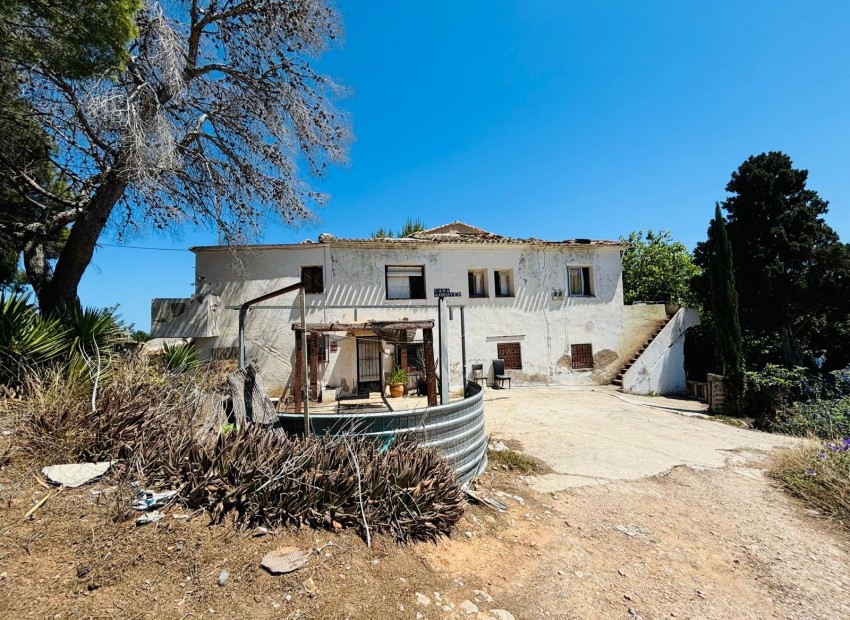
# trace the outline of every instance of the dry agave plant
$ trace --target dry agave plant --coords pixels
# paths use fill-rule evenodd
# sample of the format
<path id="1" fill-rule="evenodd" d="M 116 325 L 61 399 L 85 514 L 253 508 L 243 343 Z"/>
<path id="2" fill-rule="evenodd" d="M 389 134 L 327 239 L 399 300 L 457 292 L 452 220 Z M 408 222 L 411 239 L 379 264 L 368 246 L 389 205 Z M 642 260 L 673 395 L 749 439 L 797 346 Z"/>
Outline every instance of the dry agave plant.
<path id="1" fill-rule="evenodd" d="M 170 440 L 169 447 L 147 444 L 138 454 L 138 469 L 143 472 L 147 484 L 178 489 L 182 499 L 190 508 L 204 508 L 216 523 L 230 516 L 241 527 L 290 525 L 334 528 L 353 527 L 363 536 L 376 532 L 386 533 L 401 541 L 427 541 L 449 534 L 464 512 L 465 500 L 452 468 L 436 451 L 419 447 L 411 440 L 403 438 L 382 453 L 370 438 L 351 436 L 291 439 L 258 425 L 252 425 L 243 430 L 220 434 L 216 437 Z"/>
<path id="2" fill-rule="evenodd" d="M 233 520 L 239 527 L 301 525 L 334 529 L 351 526 L 368 539 L 371 533 L 382 532 L 402 541 L 430 541 L 449 534 L 464 512 L 465 498 L 451 466 L 434 450 L 421 448 L 409 437 L 398 437 L 387 449 L 386 441 L 352 435 L 329 437 L 287 438 L 281 429 L 245 422 L 229 425 L 213 380 L 164 372 L 159 365 L 141 359 L 115 365 L 109 378 L 92 397 L 91 387 L 73 387 L 62 374 L 40 377 L 41 384 L 32 386 L 27 418 L 22 425 L 26 448 L 41 462 L 122 459 L 118 476 L 133 476 L 146 485 L 177 490 L 182 501 L 191 508 L 207 510 L 214 522 Z"/>

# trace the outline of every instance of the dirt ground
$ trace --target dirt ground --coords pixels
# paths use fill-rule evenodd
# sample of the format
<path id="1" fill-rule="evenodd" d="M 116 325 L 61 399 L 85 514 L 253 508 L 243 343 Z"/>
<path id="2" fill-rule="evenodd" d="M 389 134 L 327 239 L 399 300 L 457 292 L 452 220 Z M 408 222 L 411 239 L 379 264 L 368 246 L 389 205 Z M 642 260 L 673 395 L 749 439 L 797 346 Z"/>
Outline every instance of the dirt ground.
<path id="1" fill-rule="evenodd" d="M 504 471 L 489 472 L 480 481 L 478 490 L 503 501 L 510 510 L 502 514 L 472 504 L 453 538 L 436 545 L 401 546 L 379 538 L 370 549 L 351 533 L 288 530 L 257 537 L 225 526 L 209 526 L 204 516 L 186 519 L 187 511 L 173 506 L 159 523 L 137 527 L 132 520 L 114 521 L 117 493 L 91 493 L 108 488 L 107 481 L 54 495 L 26 522 L 22 517 L 46 492 L 31 470 L 14 461 L 0 472 L 0 618 L 369 618 L 469 618 L 482 619 L 587 618 L 833 618 L 850 616 L 850 537 L 809 512 L 763 476 L 764 454 L 738 453 L 721 469 L 682 467 L 642 480 L 574 488 L 553 494 L 535 493 L 520 476 Z M 263 554 L 285 545 L 315 550 L 306 567 L 287 576 L 272 576 L 258 566 Z M 223 569 L 230 574 L 222 587 L 217 582 Z"/>

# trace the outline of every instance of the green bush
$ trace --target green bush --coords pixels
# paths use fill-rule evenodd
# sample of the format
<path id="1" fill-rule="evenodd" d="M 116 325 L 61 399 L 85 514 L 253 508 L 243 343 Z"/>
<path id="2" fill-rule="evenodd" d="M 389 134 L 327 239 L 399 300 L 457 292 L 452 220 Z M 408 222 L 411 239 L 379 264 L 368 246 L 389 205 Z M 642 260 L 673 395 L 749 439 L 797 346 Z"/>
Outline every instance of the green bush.
<path id="1" fill-rule="evenodd" d="M 201 364 L 198 351 L 193 345 L 182 343 L 174 345 L 170 345 L 166 343 L 163 347 L 162 358 L 165 370 L 172 373 L 177 373 L 190 372 L 199 368 Z"/>
<path id="2" fill-rule="evenodd" d="M 768 430 L 799 436 L 815 436 L 828 439 L 842 438 L 850 436 L 850 396 L 836 399 L 819 399 L 808 402 L 798 402 L 784 408 L 770 420 Z"/>

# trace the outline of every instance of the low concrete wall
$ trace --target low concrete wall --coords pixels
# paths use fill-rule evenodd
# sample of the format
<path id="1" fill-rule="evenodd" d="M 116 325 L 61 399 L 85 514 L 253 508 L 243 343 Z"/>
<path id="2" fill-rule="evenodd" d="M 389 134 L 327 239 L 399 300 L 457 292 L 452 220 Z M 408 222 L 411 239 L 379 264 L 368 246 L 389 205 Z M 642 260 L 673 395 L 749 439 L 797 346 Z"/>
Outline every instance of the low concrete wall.
<path id="1" fill-rule="evenodd" d="M 688 328 L 700 324 L 699 312 L 693 308 L 681 308 L 623 377 L 623 391 L 627 393 L 640 394 L 685 394 L 687 386 L 684 365 L 684 344 L 685 332 Z"/>
<path id="2" fill-rule="evenodd" d="M 439 406 L 395 412 L 377 413 L 353 413 L 319 414 L 310 416 L 311 430 L 318 435 L 334 435 L 348 432 L 356 435 L 373 437 L 379 440 L 409 433 L 423 446 L 436 448 L 453 465 L 462 484 L 469 482 L 483 472 L 486 465 L 487 446 L 484 423 L 483 389 L 477 383 L 468 382 L 469 396 L 462 400 Z M 284 430 L 290 434 L 304 434 L 304 419 L 302 414 L 286 413 L 279 416 Z"/>

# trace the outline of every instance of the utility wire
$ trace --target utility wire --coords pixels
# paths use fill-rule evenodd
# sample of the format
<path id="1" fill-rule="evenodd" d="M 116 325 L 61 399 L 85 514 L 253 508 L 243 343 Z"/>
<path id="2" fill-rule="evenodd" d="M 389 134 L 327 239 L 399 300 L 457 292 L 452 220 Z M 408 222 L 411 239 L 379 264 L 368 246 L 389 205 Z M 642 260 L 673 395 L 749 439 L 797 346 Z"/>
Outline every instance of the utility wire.
<path id="1" fill-rule="evenodd" d="M 191 250 L 180 248 L 152 247 L 148 246 L 137 246 L 114 244 L 102 243 L 98 243 L 97 246 L 126 249 L 148 250 L 157 251 L 191 252 L 189 251 Z"/>

